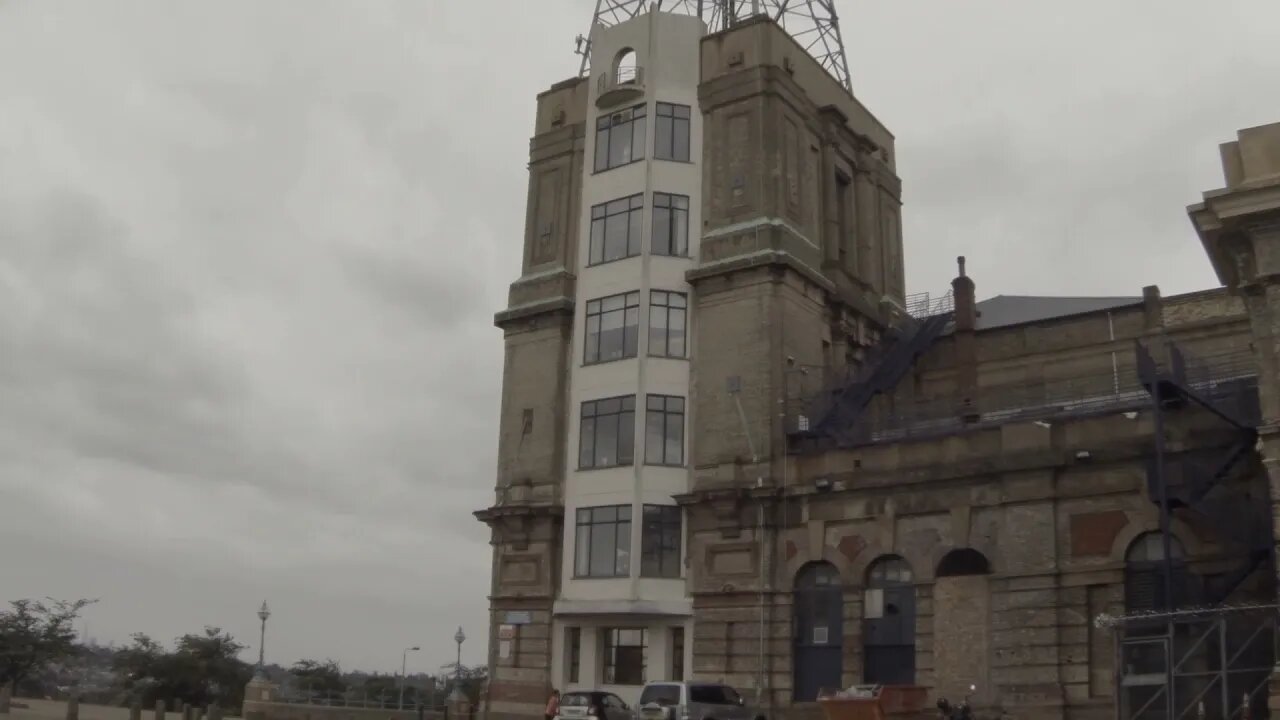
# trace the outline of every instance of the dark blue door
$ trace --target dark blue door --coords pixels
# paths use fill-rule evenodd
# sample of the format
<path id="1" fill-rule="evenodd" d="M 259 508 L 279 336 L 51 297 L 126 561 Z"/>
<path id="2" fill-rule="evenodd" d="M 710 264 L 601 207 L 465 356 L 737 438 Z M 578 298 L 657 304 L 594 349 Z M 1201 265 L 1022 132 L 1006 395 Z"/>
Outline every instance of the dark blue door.
<path id="1" fill-rule="evenodd" d="M 915 681 L 915 590 L 911 568 L 904 559 L 896 556 L 885 556 L 876 561 L 869 569 L 866 594 L 863 605 L 863 681 L 868 684 L 895 685 L 913 685 Z"/>
<path id="2" fill-rule="evenodd" d="M 814 701 L 823 688 L 835 690 L 842 688 L 843 655 L 842 651 L 843 629 L 843 593 L 838 573 L 833 565 L 824 562 L 807 565 L 797 574 L 795 594 L 794 617 L 795 636 L 793 660 L 794 680 L 793 690 L 795 702 Z"/>

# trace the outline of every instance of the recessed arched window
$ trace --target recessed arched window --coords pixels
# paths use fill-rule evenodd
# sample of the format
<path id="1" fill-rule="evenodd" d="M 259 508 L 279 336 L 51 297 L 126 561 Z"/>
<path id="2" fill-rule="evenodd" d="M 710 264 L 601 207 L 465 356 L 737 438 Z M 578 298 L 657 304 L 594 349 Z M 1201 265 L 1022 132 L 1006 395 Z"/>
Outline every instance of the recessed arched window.
<path id="1" fill-rule="evenodd" d="M 867 588 L 864 594 L 863 613 L 863 679 L 866 684 L 911 685 L 915 683 L 915 632 L 916 602 L 913 570 L 904 558 L 894 555 L 886 555 L 875 560 L 867 570 Z"/>
<path id="2" fill-rule="evenodd" d="M 821 689 L 841 689 L 843 665 L 843 591 L 839 573 L 835 566 L 827 562 L 813 562 L 802 567 L 797 574 L 795 583 L 794 620 L 793 692 L 795 701 L 810 702 L 816 699 Z"/>
<path id="3" fill-rule="evenodd" d="M 1179 539 L 1171 536 L 1169 540 L 1169 556 L 1172 562 L 1167 566 L 1165 562 L 1164 537 L 1160 532 L 1148 532 L 1137 537 L 1127 548 L 1125 556 L 1125 606 L 1127 612 L 1146 612 L 1170 609 L 1168 592 L 1171 588 L 1178 605 L 1184 605 L 1191 601 L 1193 592 L 1192 577 L 1187 568 L 1185 547 Z M 1168 587 L 1165 581 L 1166 566 L 1172 570 Z"/>
<path id="4" fill-rule="evenodd" d="M 971 548 L 958 548 L 947 553 L 938 564 L 935 574 L 936 578 L 970 576 L 991 574 L 991 567 L 989 561 L 982 553 Z"/>

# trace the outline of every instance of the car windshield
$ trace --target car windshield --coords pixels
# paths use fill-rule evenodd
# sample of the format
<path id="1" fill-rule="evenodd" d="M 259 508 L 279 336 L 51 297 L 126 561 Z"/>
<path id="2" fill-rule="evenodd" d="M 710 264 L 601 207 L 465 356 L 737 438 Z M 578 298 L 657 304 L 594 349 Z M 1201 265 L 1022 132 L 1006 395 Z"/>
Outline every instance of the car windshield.
<path id="1" fill-rule="evenodd" d="M 643 691 L 639 703 L 640 705 L 655 704 L 662 706 L 671 706 L 678 705 L 680 701 L 680 685 L 648 685 Z"/>

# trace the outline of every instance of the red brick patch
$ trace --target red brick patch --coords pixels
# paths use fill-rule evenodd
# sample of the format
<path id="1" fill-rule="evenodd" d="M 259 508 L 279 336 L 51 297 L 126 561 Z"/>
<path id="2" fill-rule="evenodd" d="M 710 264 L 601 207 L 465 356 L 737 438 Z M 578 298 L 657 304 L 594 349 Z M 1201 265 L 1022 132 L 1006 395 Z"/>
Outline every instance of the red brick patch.
<path id="1" fill-rule="evenodd" d="M 839 542 L 837 548 L 850 562 L 856 559 L 856 558 L 866 546 L 866 543 L 860 535 L 849 535 L 842 538 Z"/>
<path id="2" fill-rule="evenodd" d="M 1116 538 L 1129 522 L 1126 513 L 1120 509 L 1100 512 L 1076 514 L 1070 517 L 1071 552 L 1073 557 L 1097 556 L 1110 554 Z"/>

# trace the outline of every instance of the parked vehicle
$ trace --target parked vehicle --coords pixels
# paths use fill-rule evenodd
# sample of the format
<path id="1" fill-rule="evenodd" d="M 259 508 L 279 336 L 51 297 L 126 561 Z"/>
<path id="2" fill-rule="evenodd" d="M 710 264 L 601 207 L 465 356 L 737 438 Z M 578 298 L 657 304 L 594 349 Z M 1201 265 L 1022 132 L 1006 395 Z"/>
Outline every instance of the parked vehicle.
<path id="1" fill-rule="evenodd" d="M 565 720 L 633 720 L 631 708 L 614 693 L 598 691 L 573 691 L 562 693 L 558 718 Z"/>
<path id="2" fill-rule="evenodd" d="M 946 698 L 942 698 L 937 701 L 937 706 L 942 720 L 973 720 L 973 718 L 969 704 L 970 699 L 977 686 L 969 685 L 969 692 L 958 705 L 952 705 Z"/>
<path id="3" fill-rule="evenodd" d="M 646 684 L 642 691 L 636 712 L 636 720 L 765 720 L 759 710 L 748 706 L 742 695 L 730 686 L 718 683 L 685 682 L 655 682 Z"/>

